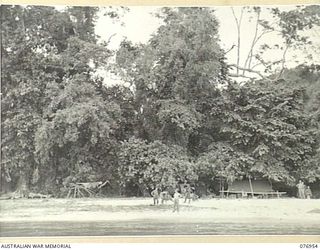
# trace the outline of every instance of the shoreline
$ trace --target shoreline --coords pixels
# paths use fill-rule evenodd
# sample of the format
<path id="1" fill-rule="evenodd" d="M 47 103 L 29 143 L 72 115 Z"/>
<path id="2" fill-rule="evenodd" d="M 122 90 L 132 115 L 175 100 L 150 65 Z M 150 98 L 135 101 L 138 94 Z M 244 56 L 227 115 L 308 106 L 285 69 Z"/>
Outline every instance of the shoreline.
<path id="1" fill-rule="evenodd" d="M 159 220 L 159 223 L 172 220 L 176 222 L 205 222 L 209 220 L 216 222 L 235 222 L 244 223 L 248 222 L 266 223 L 270 222 L 303 223 L 313 224 L 320 221 L 320 200 L 278 199 L 254 200 L 245 200 L 237 199 L 233 200 L 221 199 L 199 200 L 186 205 L 181 200 L 180 207 L 180 213 L 172 213 L 172 203 L 155 206 L 151 205 L 152 200 L 143 198 L 129 199 L 111 199 L 107 198 L 103 199 L 97 199 L 89 198 L 87 199 L 72 199 L 18 200 L 0 201 L 1 207 L 0 223 L 19 222 L 25 222 L 76 221 L 123 221 L 146 220 Z"/>
<path id="2" fill-rule="evenodd" d="M 320 200 L 277 199 L 259 200 L 227 200 L 221 199 L 199 200 L 185 205 L 181 199 L 180 213 L 172 213 L 173 204 L 169 202 L 165 205 L 153 206 L 151 199 L 88 199 L 58 199 L 36 200 L 13 200 L 0 203 L 1 210 L 0 219 L 1 237 L 24 236 L 29 237 L 38 236 L 121 236 L 166 235 L 305 235 L 320 235 Z"/>

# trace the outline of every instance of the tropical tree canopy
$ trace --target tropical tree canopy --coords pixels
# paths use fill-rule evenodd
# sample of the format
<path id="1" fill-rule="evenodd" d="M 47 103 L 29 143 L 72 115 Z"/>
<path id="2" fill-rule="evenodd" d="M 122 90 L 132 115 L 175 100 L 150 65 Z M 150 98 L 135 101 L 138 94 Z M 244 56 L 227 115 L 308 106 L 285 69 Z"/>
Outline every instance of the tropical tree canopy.
<path id="1" fill-rule="evenodd" d="M 207 8 L 162 8 L 158 15 L 162 23 L 146 43 L 136 44 L 125 38 L 117 50 L 112 50 L 95 33 L 96 22 L 101 11 L 115 21 L 121 20 L 118 10 L 113 8 L 102 9 L 90 7 L 68 7 L 62 10 L 51 7 L 1 5 L 2 65 L 1 135 L 2 147 L 1 176 L 15 189 L 20 189 L 23 183 L 28 189 L 63 196 L 70 183 L 103 181 L 109 180 L 116 194 L 125 195 L 144 195 L 155 187 L 174 187 L 186 181 L 195 185 L 204 184 L 210 186 L 218 177 L 231 181 L 245 177 L 258 176 L 292 188 L 300 178 L 308 183 L 320 183 L 320 66 L 316 64 L 302 64 L 294 68 L 281 67 L 281 71 L 268 67 L 268 76 L 257 79 L 250 77 L 244 82 L 235 81 L 226 59 L 227 52 L 220 47 L 219 24 L 214 10 Z M 298 49 L 305 38 L 298 33 L 306 27 L 312 28 L 318 25 L 318 8 L 299 8 L 286 12 L 272 9 L 287 45 Z M 101 71 L 111 72 L 121 78 L 121 84 L 111 85 Z M 265 30 L 270 30 L 269 24 L 260 19 L 260 10 L 257 6 L 252 10 Z M 253 55 L 252 50 L 245 67 L 250 67 Z"/>

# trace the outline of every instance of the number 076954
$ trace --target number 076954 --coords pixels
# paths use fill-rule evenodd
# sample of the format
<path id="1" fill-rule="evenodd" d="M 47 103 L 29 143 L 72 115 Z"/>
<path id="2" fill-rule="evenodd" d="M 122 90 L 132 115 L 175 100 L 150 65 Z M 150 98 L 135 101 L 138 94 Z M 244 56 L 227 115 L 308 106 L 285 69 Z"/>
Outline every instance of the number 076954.
<path id="1" fill-rule="evenodd" d="M 300 248 L 305 249 L 314 249 L 318 248 L 318 245 L 316 244 L 300 244 Z"/>

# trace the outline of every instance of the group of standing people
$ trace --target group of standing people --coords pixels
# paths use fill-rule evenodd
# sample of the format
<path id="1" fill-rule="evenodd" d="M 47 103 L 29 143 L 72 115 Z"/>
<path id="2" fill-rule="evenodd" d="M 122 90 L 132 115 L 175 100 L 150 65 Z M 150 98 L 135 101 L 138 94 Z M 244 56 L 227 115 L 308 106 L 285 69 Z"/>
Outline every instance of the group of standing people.
<path id="1" fill-rule="evenodd" d="M 192 198 L 193 192 L 193 191 L 190 186 L 187 186 L 184 191 L 183 189 L 184 196 L 182 196 L 179 191 L 179 189 L 175 189 L 175 191 L 173 195 L 173 198 L 167 191 L 161 192 L 160 192 L 159 188 L 156 187 L 151 193 L 152 198 L 153 196 L 153 201 L 154 205 L 158 205 L 159 203 L 159 199 L 161 199 L 161 203 L 163 203 L 165 199 L 166 200 L 172 200 L 173 202 L 173 212 L 179 212 L 180 208 L 180 198 L 182 198 L 184 197 L 184 203 L 188 202 L 190 204 Z"/>
<path id="2" fill-rule="evenodd" d="M 310 199 L 312 196 L 312 192 L 310 188 L 310 186 L 306 186 L 303 181 L 299 180 L 299 183 L 296 185 L 298 189 L 298 198 L 303 199 Z"/>

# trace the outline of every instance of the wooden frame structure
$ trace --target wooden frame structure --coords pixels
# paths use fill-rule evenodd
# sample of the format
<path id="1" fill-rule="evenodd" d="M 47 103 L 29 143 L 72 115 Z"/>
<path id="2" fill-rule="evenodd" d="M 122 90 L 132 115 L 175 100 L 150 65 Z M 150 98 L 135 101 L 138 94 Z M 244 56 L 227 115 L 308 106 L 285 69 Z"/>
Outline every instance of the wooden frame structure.
<path id="1" fill-rule="evenodd" d="M 245 187 L 238 187 L 234 188 L 233 189 L 232 184 L 228 187 L 228 190 L 220 190 L 220 194 L 223 196 L 226 195 L 228 199 L 230 194 L 236 195 L 237 197 L 239 196 L 242 198 L 249 198 L 249 194 L 252 198 L 256 196 L 263 198 L 275 197 L 279 198 L 287 193 L 285 192 L 274 191 L 271 186 L 271 184 L 269 187 L 265 185 L 265 190 L 263 190 L 263 187 L 257 188 L 252 181 L 250 177 L 248 179 L 249 188 Z M 243 182 L 243 180 L 241 181 L 237 181 L 239 182 Z M 264 184 L 266 183 L 265 181 Z"/>

